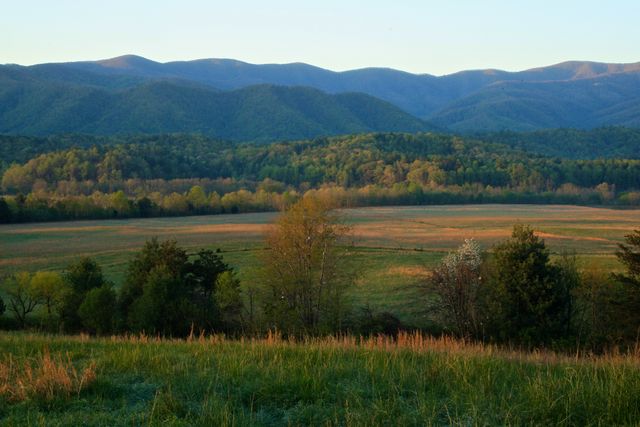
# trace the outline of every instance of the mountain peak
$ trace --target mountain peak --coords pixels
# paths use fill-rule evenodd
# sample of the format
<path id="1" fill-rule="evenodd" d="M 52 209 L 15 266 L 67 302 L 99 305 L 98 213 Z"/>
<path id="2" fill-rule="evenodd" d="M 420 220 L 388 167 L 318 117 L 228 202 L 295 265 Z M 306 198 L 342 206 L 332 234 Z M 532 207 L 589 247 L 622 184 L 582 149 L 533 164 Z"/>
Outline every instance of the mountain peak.
<path id="1" fill-rule="evenodd" d="M 95 63 L 107 68 L 126 69 L 140 68 L 149 66 L 158 65 L 159 63 L 137 55 L 129 54 L 108 59 L 96 61 Z"/>

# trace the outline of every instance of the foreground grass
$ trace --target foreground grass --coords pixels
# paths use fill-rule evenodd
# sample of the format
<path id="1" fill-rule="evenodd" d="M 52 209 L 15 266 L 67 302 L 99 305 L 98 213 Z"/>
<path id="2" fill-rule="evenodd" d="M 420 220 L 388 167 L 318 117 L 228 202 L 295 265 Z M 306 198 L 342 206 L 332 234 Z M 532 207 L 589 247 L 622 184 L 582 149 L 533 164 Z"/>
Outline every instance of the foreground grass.
<path id="1" fill-rule="evenodd" d="M 29 400 L 13 403 L 0 399 L 0 424 L 5 425 L 217 425 L 404 425 L 446 424 L 517 425 L 637 425 L 640 421 L 640 355 L 576 359 L 548 353 L 520 353 L 445 339 L 433 339 L 417 336 L 401 336 L 397 342 L 386 339 L 374 339 L 362 342 L 352 338 L 330 339 L 293 343 L 272 337 L 262 340 L 232 341 L 214 337 L 182 341 L 152 340 L 141 338 L 89 339 L 85 337 L 59 337 L 7 333 L 0 335 L 0 353 L 17 361 L 41 357 L 44 352 L 65 355 L 80 367 L 95 366 L 96 378 L 90 386 L 76 395 L 50 400 Z"/>

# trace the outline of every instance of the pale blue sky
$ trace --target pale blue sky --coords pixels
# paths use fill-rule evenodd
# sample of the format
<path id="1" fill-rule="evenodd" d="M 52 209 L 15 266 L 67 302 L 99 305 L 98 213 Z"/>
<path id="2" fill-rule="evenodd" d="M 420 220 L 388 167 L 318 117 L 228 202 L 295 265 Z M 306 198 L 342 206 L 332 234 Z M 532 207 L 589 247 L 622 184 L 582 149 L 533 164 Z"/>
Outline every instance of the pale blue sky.
<path id="1" fill-rule="evenodd" d="M 466 69 L 491 68 L 518 70 L 570 60 L 590 60 L 608 62 L 640 62 L 640 0 L 556 1 L 453 0 L 429 1 L 328 0 L 313 2 L 286 0 L 259 1 L 255 0 L 216 1 L 190 0 L 176 1 L 96 0 L 0 0 L 0 63 L 32 64 L 36 63 L 109 58 L 129 53 L 141 55 L 161 62 L 201 58 L 233 58 L 255 63 L 304 62 L 335 70 L 341 70 L 373 66 L 391 67 L 417 73 L 444 74 Z"/>

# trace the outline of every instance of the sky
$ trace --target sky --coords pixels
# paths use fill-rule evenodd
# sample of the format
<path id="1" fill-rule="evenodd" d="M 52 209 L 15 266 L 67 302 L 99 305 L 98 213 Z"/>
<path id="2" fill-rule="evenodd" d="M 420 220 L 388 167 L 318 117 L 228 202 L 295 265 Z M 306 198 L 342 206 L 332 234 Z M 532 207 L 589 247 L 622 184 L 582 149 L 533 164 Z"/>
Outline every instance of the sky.
<path id="1" fill-rule="evenodd" d="M 640 0 L 577 1 L 573 0 L 538 1 L 511 0 L 369 1 L 239 0 L 216 1 L 194 0 L 169 1 L 165 0 L 0 0 L 0 63 L 28 64 L 103 59 L 128 54 L 137 54 L 160 62 L 206 58 L 231 58 L 253 63 L 280 63 L 303 62 L 338 71 L 374 66 L 394 68 L 411 72 L 441 75 L 467 69 L 495 68 L 514 71 L 571 60 L 585 60 L 622 63 L 640 61 Z"/>

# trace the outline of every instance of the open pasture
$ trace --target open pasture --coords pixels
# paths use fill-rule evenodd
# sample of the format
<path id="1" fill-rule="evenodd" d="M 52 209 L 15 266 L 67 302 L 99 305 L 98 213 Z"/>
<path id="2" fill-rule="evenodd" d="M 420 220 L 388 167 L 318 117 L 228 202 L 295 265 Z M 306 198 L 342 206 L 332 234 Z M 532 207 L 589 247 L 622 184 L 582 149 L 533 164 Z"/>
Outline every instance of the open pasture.
<path id="1" fill-rule="evenodd" d="M 475 238 L 485 249 L 508 237 L 515 222 L 529 224 L 543 236 L 553 253 L 576 252 L 582 266 L 597 266 L 611 271 L 619 268 L 614 255 L 617 245 L 632 229 L 640 227 L 640 210 L 624 210 L 571 206 L 531 205 L 462 205 L 456 206 L 383 207 L 343 210 L 344 219 L 353 226 L 352 240 L 356 247 L 354 265 L 358 266 L 360 277 L 354 297 L 357 303 L 365 303 L 414 318 L 419 309 L 407 305 L 415 291 L 409 286 L 424 277 L 425 268 L 437 262 L 446 252 L 454 249 L 466 238 Z M 254 277 L 258 254 L 265 249 L 262 240 L 265 229 L 275 218 L 275 213 L 247 214 L 119 220 L 85 221 L 8 225 L 0 226 L 0 273 L 22 270 L 59 270 L 82 255 L 94 256 L 103 266 L 109 278 L 117 283 L 121 280 L 128 261 L 146 240 L 155 236 L 161 239 L 173 238 L 192 251 L 202 247 L 221 248 L 227 261 L 236 268 L 245 285 Z"/>
<path id="2" fill-rule="evenodd" d="M 353 242 L 362 253 L 418 251 L 442 253 L 454 249 L 466 238 L 475 238 L 486 248 L 509 236 L 513 223 L 530 223 L 544 238 L 553 252 L 573 251 L 582 256 L 609 258 L 625 235 L 640 225 L 640 210 L 623 210 L 570 206 L 521 205 L 462 205 L 457 206 L 399 207 L 364 208 L 343 210 L 344 217 L 353 227 Z M 202 247 L 220 248 L 234 258 L 241 258 L 247 255 L 230 255 L 239 252 L 254 252 L 262 249 L 262 236 L 266 227 L 275 217 L 276 213 L 254 213 L 250 214 L 119 220 L 85 221 L 8 225 L 0 225 L 0 268 L 4 270 L 27 269 L 58 269 L 81 255 L 93 256 L 104 262 L 110 274 L 115 275 L 124 267 L 132 252 L 139 250 L 145 240 L 155 236 L 161 239 L 174 238 L 183 246 L 194 249 Z"/>

